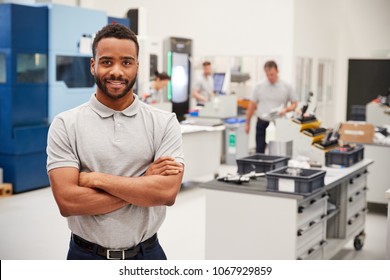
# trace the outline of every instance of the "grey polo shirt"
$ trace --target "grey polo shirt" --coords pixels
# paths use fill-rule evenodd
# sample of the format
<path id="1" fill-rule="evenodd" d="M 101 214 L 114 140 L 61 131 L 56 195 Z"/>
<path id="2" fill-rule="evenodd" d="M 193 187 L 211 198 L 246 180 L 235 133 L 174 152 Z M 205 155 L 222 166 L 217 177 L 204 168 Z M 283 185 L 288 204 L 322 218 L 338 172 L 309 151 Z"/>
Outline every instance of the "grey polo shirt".
<path id="1" fill-rule="evenodd" d="M 199 92 L 201 95 L 209 100 L 210 100 L 213 95 L 214 87 L 214 80 L 212 76 L 212 75 L 205 76 L 202 74 L 195 82 L 193 86 L 193 89 L 199 91 Z M 202 101 L 197 101 L 197 103 L 202 104 L 206 103 Z"/>
<path id="2" fill-rule="evenodd" d="M 257 117 L 262 119 L 267 120 L 267 115 L 272 111 L 276 109 L 281 106 L 286 106 L 290 102 L 294 102 L 298 100 L 296 94 L 295 94 L 291 85 L 279 79 L 275 84 L 271 84 L 268 80 L 258 84 L 254 88 L 251 100 L 257 104 L 257 109 L 256 113 Z"/>
<path id="3" fill-rule="evenodd" d="M 133 104 L 124 110 L 119 112 L 102 105 L 93 94 L 88 102 L 76 108 L 59 114 L 53 121 L 49 130 L 47 152 L 47 170 L 62 167 L 74 167 L 87 172 L 93 171 L 116 175 L 134 177 L 141 176 L 152 162 L 162 156 L 172 156 L 179 162 L 184 164 L 180 126 L 176 118 L 175 114 L 160 110 L 139 101 L 136 95 Z M 133 205 L 128 205 L 108 214 L 92 216 L 72 216 L 67 218 L 70 230 L 85 239 L 112 249 L 131 247 L 151 237 L 160 227 L 165 217 L 166 206 L 150 207 L 140 207 Z"/>

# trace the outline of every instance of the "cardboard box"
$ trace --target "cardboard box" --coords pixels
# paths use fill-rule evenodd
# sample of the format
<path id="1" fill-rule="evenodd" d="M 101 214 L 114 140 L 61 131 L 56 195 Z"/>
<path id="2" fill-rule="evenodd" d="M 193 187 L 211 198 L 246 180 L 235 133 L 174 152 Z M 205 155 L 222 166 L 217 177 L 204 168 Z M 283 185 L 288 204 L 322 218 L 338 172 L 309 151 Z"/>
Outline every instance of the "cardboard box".
<path id="1" fill-rule="evenodd" d="M 340 140 L 351 143 L 373 143 L 374 136 L 375 132 L 375 128 L 373 125 L 365 123 L 366 122 L 353 122 L 352 121 L 348 122 L 342 123 L 340 130 Z"/>
<path id="2" fill-rule="evenodd" d="M 13 189 L 12 184 L 8 183 L 4 183 L 0 184 L 0 197 L 11 196 L 13 192 Z"/>

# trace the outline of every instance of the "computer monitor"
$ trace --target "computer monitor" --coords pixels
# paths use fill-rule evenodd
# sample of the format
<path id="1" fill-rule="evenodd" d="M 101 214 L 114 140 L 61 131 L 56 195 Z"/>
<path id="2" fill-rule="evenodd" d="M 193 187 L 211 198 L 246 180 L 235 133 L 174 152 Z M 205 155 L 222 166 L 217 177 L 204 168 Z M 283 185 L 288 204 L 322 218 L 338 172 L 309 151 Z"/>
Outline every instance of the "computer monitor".
<path id="1" fill-rule="evenodd" d="M 223 88 L 225 76 L 225 73 L 214 73 L 213 77 L 214 79 L 214 91 L 218 94 L 222 94 L 223 92 Z"/>

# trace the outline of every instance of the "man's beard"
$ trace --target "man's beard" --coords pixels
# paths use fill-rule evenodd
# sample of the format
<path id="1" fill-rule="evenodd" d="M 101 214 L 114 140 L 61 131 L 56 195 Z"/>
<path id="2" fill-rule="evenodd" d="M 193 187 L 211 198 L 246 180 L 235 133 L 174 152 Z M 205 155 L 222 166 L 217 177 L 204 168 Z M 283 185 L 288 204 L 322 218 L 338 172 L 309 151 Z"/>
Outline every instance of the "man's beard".
<path id="1" fill-rule="evenodd" d="M 117 100 L 125 96 L 130 92 L 134 85 L 136 81 L 137 77 L 137 75 L 135 76 L 133 80 L 129 83 L 129 80 L 121 79 L 110 78 L 111 81 L 119 81 L 123 82 L 124 81 L 127 85 L 123 91 L 120 94 L 116 95 L 111 94 L 108 90 L 105 83 L 103 83 L 102 79 L 99 79 L 95 74 L 94 76 L 95 82 L 98 88 L 107 96 L 113 99 L 115 99 Z"/>

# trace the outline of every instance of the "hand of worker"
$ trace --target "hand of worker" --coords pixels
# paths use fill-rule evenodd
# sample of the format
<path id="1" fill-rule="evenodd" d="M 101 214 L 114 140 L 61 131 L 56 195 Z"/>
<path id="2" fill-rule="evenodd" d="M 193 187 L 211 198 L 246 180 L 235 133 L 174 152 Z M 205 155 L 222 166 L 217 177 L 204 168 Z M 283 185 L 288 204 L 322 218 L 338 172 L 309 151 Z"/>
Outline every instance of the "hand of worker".
<path id="1" fill-rule="evenodd" d="M 164 156 L 159 158 L 151 164 L 145 173 L 145 176 L 154 175 L 163 175 L 165 176 L 170 175 L 174 175 L 178 174 L 183 171 L 183 167 L 180 163 L 176 162 L 174 158 L 166 156 Z"/>
<path id="2" fill-rule="evenodd" d="M 250 123 L 248 122 L 246 122 L 245 127 L 245 132 L 248 134 L 250 130 Z"/>
<path id="3" fill-rule="evenodd" d="M 278 116 L 283 116 L 287 113 L 287 109 L 285 108 L 283 108 L 278 114 L 280 115 Z"/>
<path id="4" fill-rule="evenodd" d="M 94 187 L 93 180 L 94 182 L 94 172 L 80 172 L 79 175 L 79 186 L 83 187 L 87 187 L 92 188 Z"/>

